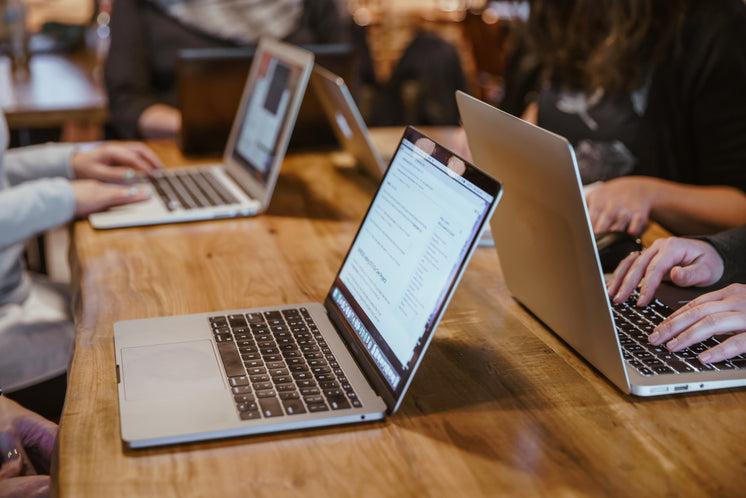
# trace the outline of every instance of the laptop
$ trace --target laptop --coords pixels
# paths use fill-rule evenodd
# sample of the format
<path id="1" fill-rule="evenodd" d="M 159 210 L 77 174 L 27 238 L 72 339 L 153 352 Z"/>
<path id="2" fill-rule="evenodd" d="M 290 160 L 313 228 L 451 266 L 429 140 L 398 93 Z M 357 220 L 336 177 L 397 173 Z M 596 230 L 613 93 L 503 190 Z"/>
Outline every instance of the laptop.
<path id="1" fill-rule="evenodd" d="M 124 321 L 113 324 L 122 441 L 133 448 L 378 420 L 398 409 L 478 240 L 500 197 L 501 184 L 414 129 L 408 127 L 323 304 L 311 303 Z"/>
<path id="2" fill-rule="evenodd" d="M 240 102 L 243 88 L 256 51 L 256 46 L 180 49 L 176 63 L 177 84 L 182 121 L 179 142 L 182 152 L 187 155 L 204 155 L 217 154 L 223 150 L 228 139 L 235 112 Z M 307 92 L 300 107 L 293 134 L 288 145 L 289 150 L 310 149 L 337 146 L 336 138 L 315 93 Z M 314 65 L 324 67 L 342 76 L 349 82 L 355 78 L 355 60 L 353 46 L 347 43 L 299 45 L 314 54 Z"/>
<path id="3" fill-rule="evenodd" d="M 269 204 L 313 65 L 313 54 L 297 47 L 268 39 L 262 39 L 258 46 L 255 59 L 245 84 L 241 103 L 236 112 L 229 139 L 224 151 L 222 163 L 162 170 L 149 180 L 142 180 L 139 184 L 151 192 L 150 200 L 118 207 L 89 216 L 90 223 L 96 228 L 114 228 L 254 215 L 263 212 Z"/>
<path id="4" fill-rule="evenodd" d="M 566 139 L 514 117 L 459 91 L 456 96 L 474 163 L 503 182 L 506 193 L 490 224 L 506 285 L 517 300 L 622 391 L 641 396 L 650 396 L 742 386 L 746 384 L 746 371 L 741 368 L 746 360 L 742 358 L 705 366 L 696 359 L 697 354 L 718 341 L 714 338 L 675 354 L 649 344 L 647 338 L 656 323 L 672 312 L 673 303 L 659 298 L 645 308 L 637 308 L 635 298 L 619 305 L 612 306 L 606 291 L 604 279 L 585 202 L 573 149 Z"/>
<path id="5" fill-rule="evenodd" d="M 374 178 L 379 179 L 383 176 L 387 165 L 376 147 L 371 140 L 367 127 L 349 90 L 343 78 L 322 67 L 315 65 L 311 78 L 311 85 L 326 114 L 338 141 L 346 151 L 352 155 L 361 169 Z"/>

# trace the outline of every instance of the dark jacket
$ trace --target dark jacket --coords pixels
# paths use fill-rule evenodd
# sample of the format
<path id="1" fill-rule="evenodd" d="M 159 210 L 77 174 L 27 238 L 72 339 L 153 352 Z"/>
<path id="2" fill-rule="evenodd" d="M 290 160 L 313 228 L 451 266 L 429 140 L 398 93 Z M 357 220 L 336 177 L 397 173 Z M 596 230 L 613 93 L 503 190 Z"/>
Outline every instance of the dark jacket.
<path id="1" fill-rule="evenodd" d="M 237 46 L 232 42 L 211 37 L 181 24 L 147 0 L 121 0 L 114 2 L 111 17 L 111 43 L 104 71 L 109 101 L 110 121 L 117 138 L 128 139 L 140 138 L 137 129 L 137 122 L 142 112 L 153 104 L 162 103 L 178 108 L 178 100 L 176 80 L 176 65 L 178 50 L 185 48 L 215 48 Z M 298 28 L 284 40 L 295 44 L 316 44 L 346 41 L 346 33 L 334 0 L 306 0 L 303 15 Z"/>

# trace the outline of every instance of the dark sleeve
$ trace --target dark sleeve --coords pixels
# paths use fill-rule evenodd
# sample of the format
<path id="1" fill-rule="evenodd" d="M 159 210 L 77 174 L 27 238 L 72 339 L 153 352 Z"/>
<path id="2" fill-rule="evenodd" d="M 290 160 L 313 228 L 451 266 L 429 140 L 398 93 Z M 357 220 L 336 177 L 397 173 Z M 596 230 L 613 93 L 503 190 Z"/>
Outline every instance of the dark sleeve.
<path id="1" fill-rule="evenodd" d="M 298 44 L 322 44 L 341 43 L 349 41 L 349 27 L 345 22 L 346 17 L 340 14 L 335 0 L 305 0 L 303 14 L 298 29 L 285 40 Z"/>
<path id="2" fill-rule="evenodd" d="M 676 160 L 675 168 L 683 167 L 691 170 L 679 172 L 684 176 L 679 181 L 703 185 L 728 185 L 746 191 L 746 5 L 740 0 L 697 2 L 691 24 L 686 30 L 678 55 L 683 64 L 680 70 L 673 73 L 668 92 L 679 97 L 679 101 L 673 101 L 667 111 L 677 122 L 672 126 L 679 126 L 682 132 L 677 135 L 681 141 L 674 145 Z"/>
<path id="3" fill-rule="evenodd" d="M 147 53 L 146 36 L 141 7 L 141 0 L 122 0 L 113 3 L 110 25 L 110 48 L 104 68 L 104 73 L 109 102 L 110 121 L 118 138 L 128 139 L 139 138 L 137 122 L 142 112 L 157 101 L 151 90 Z"/>
<path id="4" fill-rule="evenodd" d="M 746 284 L 746 225 L 733 229 L 712 236 L 698 237 L 697 238 L 708 242 L 716 249 L 723 259 L 725 271 L 723 277 L 714 287 L 723 287 L 733 283 L 742 283 Z"/>

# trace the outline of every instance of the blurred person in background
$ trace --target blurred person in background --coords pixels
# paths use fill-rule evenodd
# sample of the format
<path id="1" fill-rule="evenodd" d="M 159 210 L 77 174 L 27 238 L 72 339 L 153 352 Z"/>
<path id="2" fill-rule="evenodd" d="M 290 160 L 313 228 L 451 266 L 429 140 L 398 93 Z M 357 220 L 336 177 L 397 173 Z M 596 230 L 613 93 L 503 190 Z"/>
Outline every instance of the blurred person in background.
<path id="1" fill-rule="evenodd" d="M 746 6 L 742 0 L 609 0 L 601 3 L 595 0 L 530 0 L 530 16 L 524 28 L 522 50 L 538 61 L 539 86 L 526 93 L 537 96 L 525 111 L 523 118 L 569 139 L 575 150 L 583 183 L 589 186 L 586 198 L 594 231 L 624 230 L 639 235 L 651 218 L 676 234 L 710 233 L 746 224 L 746 91 Z"/>
<path id="2" fill-rule="evenodd" d="M 114 2 L 111 17 L 111 43 L 105 67 L 105 77 L 113 130 L 118 138 L 175 138 L 181 128 L 181 116 L 178 106 L 176 71 L 177 56 L 180 49 L 230 47 L 253 45 L 264 35 L 294 44 L 327 44 L 347 41 L 349 31 L 337 6 L 337 0 L 277 0 L 270 2 L 259 0 L 127 0 Z"/>

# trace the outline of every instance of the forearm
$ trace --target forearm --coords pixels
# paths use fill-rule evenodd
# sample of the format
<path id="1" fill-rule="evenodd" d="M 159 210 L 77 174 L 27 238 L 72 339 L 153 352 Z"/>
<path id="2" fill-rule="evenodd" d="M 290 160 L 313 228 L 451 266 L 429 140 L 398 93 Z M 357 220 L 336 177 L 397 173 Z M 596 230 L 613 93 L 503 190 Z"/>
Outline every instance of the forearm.
<path id="1" fill-rule="evenodd" d="M 19 186 L 0 191 L 0 212 L 4 214 L 0 219 L 0 249 L 24 241 L 33 236 L 65 223 L 74 217 L 76 201 L 69 181 L 61 178 L 53 178 L 26 182 Z"/>
<path id="2" fill-rule="evenodd" d="M 693 235 L 714 233 L 746 224 L 746 194 L 737 188 L 721 186 L 699 186 L 682 184 L 650 177 L 649 182 L 653 193 L 651 201 L 651 218 L 678 235 Z"/>
<path id="3" fill-rule="evenodd" d="M 72 173 L 70 160 L 75 149 L 74 144 L 46 144 L 12 149 L 6 152 L 4 159 L 5 172 L 11 185 L 17 185 L 27 181 L 41 178 L 60 177 L 72 179 Z"/>

